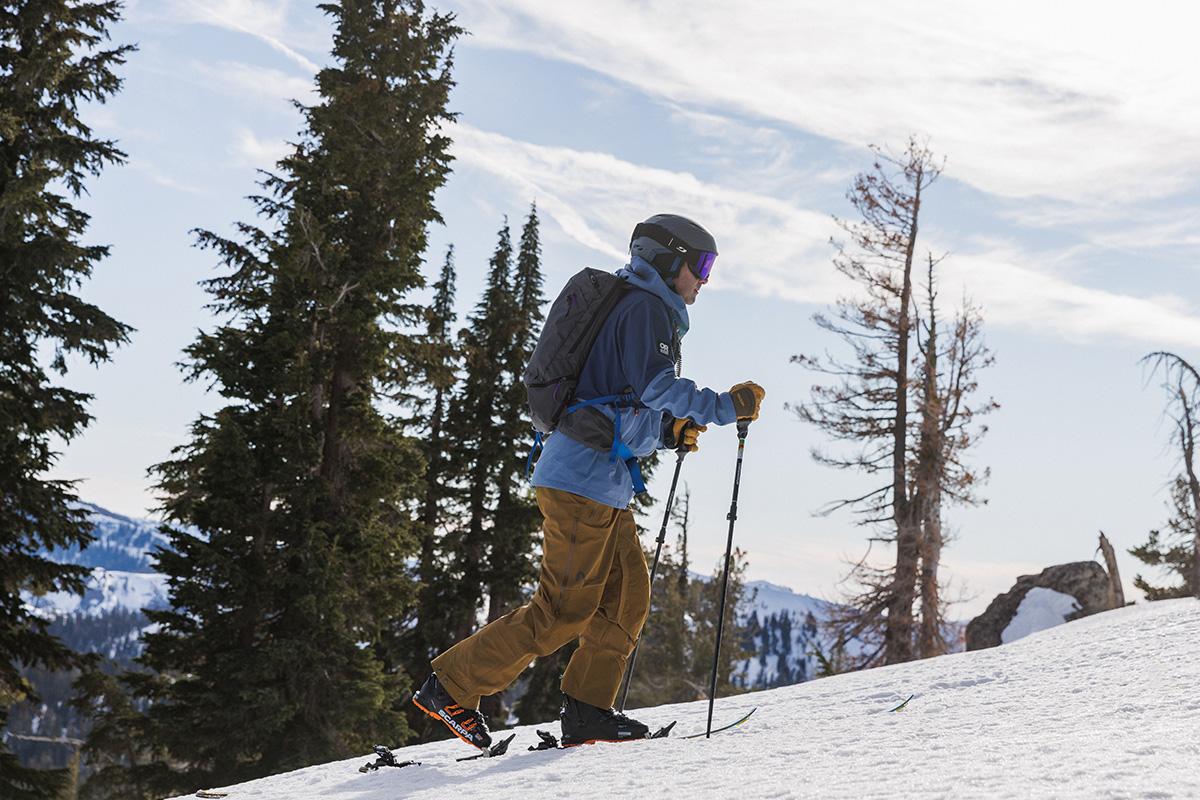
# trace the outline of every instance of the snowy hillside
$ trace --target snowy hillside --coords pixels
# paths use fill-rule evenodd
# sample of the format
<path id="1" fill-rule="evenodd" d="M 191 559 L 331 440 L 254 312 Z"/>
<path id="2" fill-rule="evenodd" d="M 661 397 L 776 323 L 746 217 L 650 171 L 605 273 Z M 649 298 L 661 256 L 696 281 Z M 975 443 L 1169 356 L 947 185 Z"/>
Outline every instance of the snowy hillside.
<path id="1" fill-rule="evenodd" d="M 585 746 L 563 751 L 527 752 L 537 740 L 533 727 L 519 728 L 509 754 L 493 760 L 454 761 L 473 750 L 457 740 L 397 749 L 396 758 L 421 764 L 360 774 L 358 768 L 375 757 L 364 756 L 218 790 L 237 800 L 289 800 L 308 797 L 342 800 L 466 797 L 510 798 L 709 797 L 913 798 L 1196 797 L 1200 792 L 1196 766 L 1200 743 L 1200 600 L 1185 599 L 1131 606 L 1052 628 L 997 648 L 822 679 L 790 687 L 719 699 L 715 716 L 718 723 L 758 707 L 748 724 L 706 739 L 684 740 L 679 736 L 705 729 L 706 702 L 641 710 L 634 714 L 653 726 L 677 719 L 676 735 L 667 740 Z M 912 694 L 914 699 L 902 711 L 888 711 Z M 540 727 L 559 732 L 556 721 Z"/>

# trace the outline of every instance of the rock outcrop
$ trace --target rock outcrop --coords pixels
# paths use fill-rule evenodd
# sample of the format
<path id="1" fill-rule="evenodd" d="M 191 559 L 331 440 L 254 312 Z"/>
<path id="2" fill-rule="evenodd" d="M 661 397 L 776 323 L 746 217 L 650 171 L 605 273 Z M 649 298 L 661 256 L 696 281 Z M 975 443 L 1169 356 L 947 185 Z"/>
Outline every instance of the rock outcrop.
<path id="1" fill-rule="evenodd" d="M 966 650 L 975 650 L 998 646 L 1002 643 L 1002 634 L 1014 618 L 1021 603 L 1030 590 L 1041 587 L 1072 596 L 1078 602 L 1079 610 L 1065 618 L 1068 621 L 1115 608 L 1117 603 L 1108 574 L 1100 564 L 1094 561 L 1085 561 L 1053 566 L 1036 575 L 1020 576 L 1011 590 L 996 597 L 983 613 L 968 624 L 966 632 Z"/>

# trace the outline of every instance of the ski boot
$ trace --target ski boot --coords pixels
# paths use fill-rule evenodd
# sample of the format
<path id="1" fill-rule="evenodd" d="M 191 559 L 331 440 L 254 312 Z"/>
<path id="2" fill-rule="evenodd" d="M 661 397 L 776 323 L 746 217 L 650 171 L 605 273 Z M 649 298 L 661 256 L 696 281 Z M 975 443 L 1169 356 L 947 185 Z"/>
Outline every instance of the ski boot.
<path id="1" fill-rule="evenodd" d="M 462 740 L 482 750 L 486 750 L 491 746 L 492 740 L 483 716 L 476 710 L 466 709 L 458 705 L 442 685 L 434 672 L 413 696 L 413 702 L 426 713 L 440 720 Z"/>
<path id="2" fill-rule="evenodd" d="M 612 708 L 604 709 L 590 705 L 564 694 L 560 717 L 562 732 L 562 746 L 566 747 L 595 742 L 616 742 L 649 738 L 649 727 L 628 717 Z"/>

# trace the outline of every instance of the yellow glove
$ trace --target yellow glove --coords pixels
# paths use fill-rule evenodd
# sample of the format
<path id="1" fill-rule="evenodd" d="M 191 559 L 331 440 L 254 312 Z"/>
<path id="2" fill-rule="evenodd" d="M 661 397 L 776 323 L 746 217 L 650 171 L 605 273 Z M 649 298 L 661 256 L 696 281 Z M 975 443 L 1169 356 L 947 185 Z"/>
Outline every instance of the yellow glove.
<path id="1" fill-rule="evenodd" d="M 688 418 L 675 418 L 671 425 L 664 442 L 667 448 L 682 452 L 695 452 L 698 448 L 698 437 L 700 433 L 707 430 L 707 425 L 698 425 Z"/>
<path id="2" fill-rule="evenodd" d="M 733 387 L 728 391 L 734 403 L 737 419 L 754 420 L 758 418 L 761 403 L 765 395 L 765 390 L 760 386 L 752 382 L 744 382 Z"/>

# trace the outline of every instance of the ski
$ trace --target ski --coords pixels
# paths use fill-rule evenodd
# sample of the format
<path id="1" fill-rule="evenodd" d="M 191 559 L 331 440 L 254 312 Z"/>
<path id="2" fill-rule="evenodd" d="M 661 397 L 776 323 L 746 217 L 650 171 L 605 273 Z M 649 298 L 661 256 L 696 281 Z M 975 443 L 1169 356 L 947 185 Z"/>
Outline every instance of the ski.
<path id="1" fill-rule="evenodd" d="M 555 749 L 564 749 L 578 745 L 563 746 L 556 737 L 546 731 L 536 730 L 537 734 L 541 740 L 538 745 L 528 747 L 529 751 L 537 751 Z M 757 709 L 756 707 L 740 718 L 726 725 L 711 731 L 713 733 L 729 730 L 746 722 Z M 646 739 L 656 739 L 667 738 L 677 722 L 672 722 L 654 733 L 647 736 Z M 706 736 L 705 732 L 680 737 L 684 739 L 691 739 Z"/>
<path id="2" fill-rule="evenodd" d="M 629 739 L 618 742 L 614 740 L 598 740 L 572 745 L 563 745 L 553 734 L 539 729 L 535 731 L 541 740 L 538 745 L 529 747 L 528 751 L 538 751 L 556 749 L 566 749 L 587 744 L 612 741 L 616 743 L 639 741 L 638 739 Z M 667 738 L 677 722 L 673 721 L 655 732 L 644 737 L 643 740 Z"/>
<path id="3" fill-rule="evenodd" d="M 402 768 L 409 766 L 420 766 L 422 762 L 410 760 L 398 762 L 390 749 L 382 745 L 375 745 L 373 749 L 378 756 L 375 762 L 365 764 L 359 768 L 359 772 L 364 773 L 376 771 L 384 767 Z M 481 758 L 497 757 L 506 753 L 510 744 L 515 738 L 515 733 L 474 755 L 458 758 L 457 762 L 469 761 Z"/>
<path id="4" fill-rule="evenodd" d="M 376 771 L 383 767 L 401 768 L 413 765 L 419 766 L 422 762 L 410 761 L 398 762 L 392 752 L 381 744 L 374 747 L 377 758 L 375 762 L 366 764 L 358 769 L 363 773 Z M 506 738 L 476 754 L 455 759 L 461 762 L 504 755 L 516 734 L 511 734 Z M 539 728 L 536 732 L 540 740 L 537 745 L 528 747 L 528 751 L 560 750 L 581 745 L 562 745 L 556 736 Z M 668 738 L 677 723 L 673 721 L 644 738 L 648 740 Z M 738 719 L 722 727 L 713 730 L 712 734 L 743 725 L 757 709 L 757 707 Z M 682 737 L 686 740 L 707 735 L 703 732 Z"/>
<path id="5" fill-rule="evenodd" d="M 895 712 L 904 709 L 908 704 L 915 696 L 915 694 L 913 694 L 897 706 L 895 708 L 889 709 L 889 713 Z"/>
<path id="6" fill-rule="evenodd" d="M 741 725 L 747 721 L 755 712 L 758 708 L 753 708 L 742 717 L 731 723 L 719 728 L 713 729 L 710 733 L 715 733 L 728 730 Z M 682 737 L 684 739 L 690 739 L 708 736 L 708 731 L 704 732 L 693 734 Z"/>

